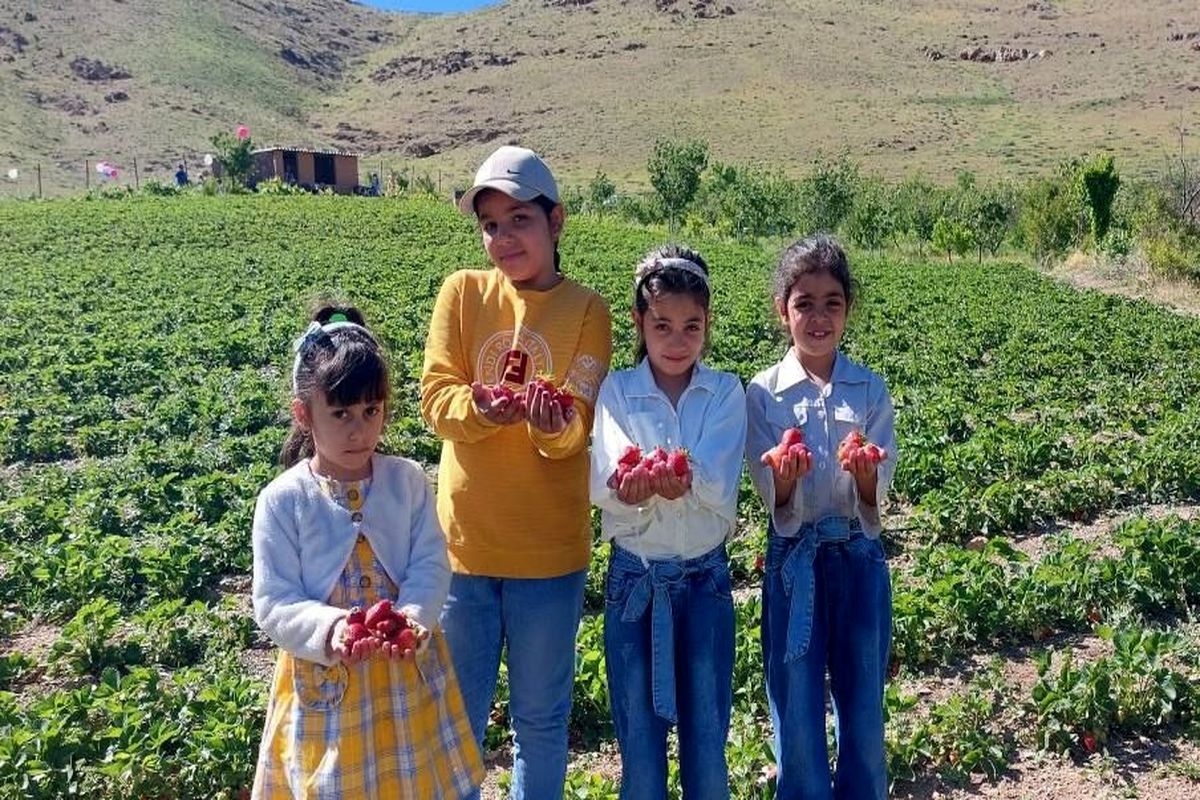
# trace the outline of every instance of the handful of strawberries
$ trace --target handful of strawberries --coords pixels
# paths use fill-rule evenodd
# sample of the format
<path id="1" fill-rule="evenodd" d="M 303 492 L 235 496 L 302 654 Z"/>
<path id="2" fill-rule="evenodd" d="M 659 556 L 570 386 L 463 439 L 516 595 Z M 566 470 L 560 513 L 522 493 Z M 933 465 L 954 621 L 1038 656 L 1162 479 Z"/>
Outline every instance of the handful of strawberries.
<path id="1" fill-rule="evenodd" d="M 635 479 L 644 478 L 651 479 L 673 475 L 682 480 L 686 480 L 692 473 L 688 450 L 677 448 L 669 452 L 660 446 L 644 455 L 637 445 L 628 445 L 617 460 L 616 481 L 618 486 L 628 474 Z"/>
<path id="2" fill-rule="evenodd" d="M 551 401 L 564 413 L 569 409 L 573 408 L 575 397 L 568 391 L 558 387 L 549 379 L 542 376 L 537 376 L 527 386 L 536 389 L 541 389 L 549 393 Z M 505 383 L 485 384 L 484 388 L 487 398 L 492 401 L 501 401 L 518 404 L 523 413 L 527 402 L 528 390 L 522 391 L 515 391 Z"/>
<path id="3" fill-rule="evenodd" d="M 762 454 L 761 462 L 772 467 L 776 472 L 781 471 L 787 459 L 794 454 L 799 458 L 798 464 L 805 472 L 812 467 L 812 454 L 803 441 L 803 432 L 796 428 L 788 428 L 783 432 L 780 442 L 774 447 Z M 887 459 L 887 451 L 866 439 L 865 435 L 859 431 L 852 431 L 839 444 L 836 451 L 837 460 L 844 470 L 849 471 L 856 460 L 864 460 L 874 466 Z"/>
<path id="4" fill-rule="evenodd" d="M 796 428 L 789 428 L 784 431 L 778 444 L 763 454 L 760 459 L 763 464 L 769 465 L 777 472 L 781 470 L 786 459 L 793 455 L 798 457 L 798 465 L 806 471 L 811 468 L 812 460 L 811 452 L 803 442 L 803 432 Z"/>
<path id="5" fill-rule="evenodd" d="M 861 458 L 876 466 L 887 458 L 887 451 L 866 439 L 865 435 L 859 431 L 852 431 L 842 440 L 837 449 L 836 456 L 843 469 L 849 471 L 854 461 Z"/>
<path id="6" fill-rule="evenodd" d="M 428 630 L 393 607 L 392 601 L 388 599 L 381 599 L 364 612 L 360 607 L 355 606 L 350 610 L 344 631 L 344 646 L 350 651 L 356 643 L 372 639 L 378 645 L 395 645 L 402 652 L 406 651 L 417 652 L 428 637 Z"/>

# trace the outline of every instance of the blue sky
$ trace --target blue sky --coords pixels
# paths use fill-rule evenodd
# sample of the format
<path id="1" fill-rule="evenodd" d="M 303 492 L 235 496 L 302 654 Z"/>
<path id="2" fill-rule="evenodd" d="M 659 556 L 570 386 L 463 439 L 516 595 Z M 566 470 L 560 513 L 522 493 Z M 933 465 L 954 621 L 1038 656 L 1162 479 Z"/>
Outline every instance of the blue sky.
<path id="1" fill-rule="evenodd" d="M 389 10 L 429 12 L 461 12 L 496 4 L 500 0 L 358 0 L 361 4 Z"/>

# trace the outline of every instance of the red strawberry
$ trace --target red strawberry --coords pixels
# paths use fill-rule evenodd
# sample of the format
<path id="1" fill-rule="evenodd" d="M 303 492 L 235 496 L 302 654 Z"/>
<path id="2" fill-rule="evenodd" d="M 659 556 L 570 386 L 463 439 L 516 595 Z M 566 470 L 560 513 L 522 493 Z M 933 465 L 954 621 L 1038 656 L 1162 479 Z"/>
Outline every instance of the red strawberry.
<path id="1" fill-rule="evenodd" d="M 869 443 L 863 448 L 872 463 L 877 464 L 886 459 L 886 450 L 873 443 Z"/>
<path id="2" fill-rule="evenodd" d="M 347 624 L 365 624 L 365 613 L 361 607 L 357 606 L 353 606 L 350 610 L 347 619 Z"/>
<path id="3" fill-rule="evenodd" d="M 575 397 L 568 392 L 559 390 L 555 392 L 554 399 L 564 411 L 573 407 Z"/>
<path id="4" fill-rule="evenodd" d="M 691 472 L 691 468 L 688 451 L 681 449 L 676 449 L 668 455 L 668 465 L 675 476 L 682 479 Z"/>
<path id="5" fill-rule="evenodd" d="M 492 394 L 493 400 L 497 400 L 502 399 L 510 402 L 515 398 L 515 393 L 511 388 L 504 384 L 497 384 L 489 387 Z"/>
<path id="6" fill-rule="evenodd" d="M 364 624 L 355 622 L 347 624 L 344 630 L 344 644 L 348 649 L 356 643 L 365 639 L 369 638 L 371 634 Z"/>
<path id="7" fill-rule="evenodd" d="M 378 601 L 366 612 L 364 623 L 370 630 L 375 630 L 380 622 L 386 619 L 390 620 L 394 616 L 392 604 L 391 600 L 385 598 Z"/>
<path id="8" fill-rule="evenodd" d="M 657 446 L 649 453 L 648 458 L 656 462 L 666 463 L 668 459 L 668 454 L 666 450 L 660 446 Z"/>
<path id="9" fill-rule="evenodd" d="M 855 452 L 866 444 L 865 436 L 860 431 L 851 431 L 839 444 L 836 452 L 836 456 L 839 462 L 845 462 L 850 458 L 851 454 Z"/>
<path id="10" fill-rule="evenodd" d="M 412 628 L 405 628 L 397 633 L 392 642 L 398 646 L 403 650 L 411 650 L 415 652 L 417 650 L 418 640 L 416 633 Z"/>
<path id="11" fill-rule="evenodd" d="M 1093 624 L 1099 624 L 1102 620 L 1102 615 L 1098 608 L 1092 607 L 1087 614 L 1087 620 Z"/>
<path id="12" fill-rule="evenodd" d="M 621 455 L 618 460 L 618 466 L 623 466 L 627 468 L 631 468 L 640 462 L 642 458 L 642 454 L 640 448 L 635 445 L 629 445 L 623 450 Z"/>
<path id="13" fill-rule="evenodd" d="M 762 573 L 765 568 L 765 557 L 761 554 L 757 554 L 755 561 L 754 568 L 757 573 Z"/>
<path id="14" fill-rule="evenodd" d="M 788 428 L 783 433 L 780 441 L 775 447 L 763 454 L 761 459 L 763 464 L 769 464 L 776 472 L 780 469 L 785 458 L 792 453 L 799 454 L 803 463 L 808 464 L 810 460 L 807 447 L 803 443 L 803 432 L 796 428 Z"/>
<path id="15" fill-rule="evenodd" d="M 388 639 L 401 629 L 399 621 L 396 617 L 388 617 L 380 620 L 371 628 L 372 632 L 384 639 Z"/>
<path id="16" fill-rule="evenodd" d="M 1083 733 L 1081 737 L 1081 743 L 1085 751 L 1090 754 L 1096 752 L 1098 744 L 1096 736 L 1092 732 L 1088 731 Z"/>

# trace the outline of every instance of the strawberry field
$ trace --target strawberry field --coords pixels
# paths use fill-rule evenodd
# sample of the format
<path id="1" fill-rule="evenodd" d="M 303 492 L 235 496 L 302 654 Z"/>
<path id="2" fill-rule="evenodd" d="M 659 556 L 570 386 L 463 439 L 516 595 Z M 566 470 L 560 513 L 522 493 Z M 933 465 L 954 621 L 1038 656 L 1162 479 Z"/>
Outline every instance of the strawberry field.
<path id="1" fill-rule="evenodd" d="M 316 294 L 331 291 L 361 305 L 391 353 L 397 399 L 385 447 L 433 466 L 439 448 L 416 411 L 425 324 L 442 277 L 483 257 L 471 226 L 449 206 L 431 201 L 308 197 L 182 198 L 0 204 L 0 747 L 0 798 L 231 798 L 241 796 L 252 775 L 273 654 L 249 616 L 250 520 L 255 494 L 272 476 L 283 435 L 290 347 Z M 1100 796 L 1095 788 L 1143 797 L 1193 797 L 1200 793 L 1200 519 L 1200 322 L 1141 303 L 1065 289 L 1019 264 L 945 265 L 857 256 L 863 292 L 848 329 L 846 349 L 885 377 L 896 401 L 900 459 L 884 538 L 893 566 L 895 677 L 887 693 L 889 761 L 897 796 Z M 765 517 L 745 482 L 733 554 L 739 624 L 734 717 L 728 751 L 735 797 L 771 797 L 771 755 L 758 635 L 757 557 L 764 547 Z M 785 342 L 768 315 L 772 248 L 688 236 L 713 267 L 715 321 L 709 363 L 747 379 L 780 356 Z M 608 716 L 601 633 L 605 550 L 595 548 L 579 645 L 569 797 L 614 798 L 619 771 Z M 570 222 L 562 249 L 566 271 L 606 294 L 615 311 L 615 367 L 628 366 L 634 347 L 626 316 L 631 267 L 665 232 L 581 216 Z M 508 743 L 500 724 L 489 731 L 489 793 L 504 785 Z M 503 689 L 493 719 L 504 722 Z"/>

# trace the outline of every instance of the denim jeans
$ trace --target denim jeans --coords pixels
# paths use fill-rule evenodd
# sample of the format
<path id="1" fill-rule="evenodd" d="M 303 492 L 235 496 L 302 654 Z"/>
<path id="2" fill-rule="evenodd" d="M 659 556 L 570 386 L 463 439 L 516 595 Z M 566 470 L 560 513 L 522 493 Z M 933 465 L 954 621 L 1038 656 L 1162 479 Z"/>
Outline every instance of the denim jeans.
<path id="1" fill-rule="evenodd" d="M 655 560 L 647 567 L 638 556 L 613 545 L 607 579 L 604 636 L 608 684 L 614 725 L 622 760 L 621 800 L 664 800 L 667 795 L 667 734 L 672 725 L 678 726 L 680 769 L 683 796 L 689 800 L 726 799 L 730 797 L 725 749 L 731 712 L 734 645 L 734 614 L 727 554 L 723 545 L 702 556 L 688 560 Z"/>
<path id="2" fill-rule="evenodd" d="M 887 792 L 886 759 L 884 750 L 883 701 L 891 635 L 891 594 L 889 573 L 880 541 L 865 537 L 856 519 L 827 518 L 805 527 L 797 538 L 781 538 L 770 529 L 763 587 L 763 615 L 761 629 L 768 699 L 775 732 L 778 800 L 883 800 Z M 825 713 L 825 675 L 828 668 L 834 713 L 837 748 L 836 774 L 831 777 L 826 740 Z"/>
<path id="3" fill-rule="evenodd" d="M 472 729 L 482 747 L 495 692 L 502 649 L 507 645 L 509 708 L 514 734 L 514 759 L 510 796 L 515 800 L 562 797 L 568 758 L 567 730 L 574 678 L 575 640 L 581 618 L 586 570 L 550 579 L 515 579 L 453 574 L 442 623 Z"/>

